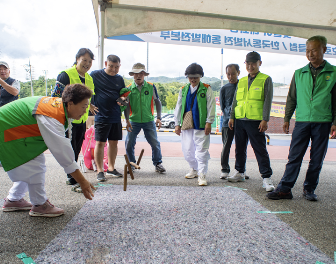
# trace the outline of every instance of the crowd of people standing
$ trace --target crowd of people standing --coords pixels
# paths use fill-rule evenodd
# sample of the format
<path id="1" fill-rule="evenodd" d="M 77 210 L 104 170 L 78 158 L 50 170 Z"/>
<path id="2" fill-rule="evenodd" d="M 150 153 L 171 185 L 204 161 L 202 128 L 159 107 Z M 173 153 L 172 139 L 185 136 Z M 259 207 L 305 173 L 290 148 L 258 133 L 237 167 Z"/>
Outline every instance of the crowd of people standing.
<path id="1" fill-rule="evenodd" d="M 4 203 L 2 211 L 30 210 L 30 216 L 54 217 L 64 214 L 63 210 L 54 206 L 49 202 L 44 187 L 46 167 L 43 152 L 48 148 L 65 171 L 66 183 L 73 186 L 72 190 L 83 193 L 86 198 L 92 199 L 94 187 L 84 177 L 77 164 L 87 127 L 86 123 L 90 116 L 94 117 L 95 138 L 94 161 L 97 168 L 97 180 L 101 182 L 106 181 L 108 177 L 122 177 L 121 173 L 114 167 L 118 151 L 118 143 L 122 138 L 122 128 L 121 117 L 123 112 L 126 119 L 127 136 L 125 142 L 125 148 L 129 161 L 135 162 L 134 150 L 137 136 L 142 129 L 146 139 L 152 149 L 152 161 L 156 172 L 165 174 L 160 145 L 156 130 L 161 127 L 161 102 L 155 85 L 144 79 L 149 75 L 144 64 L 135 63 L 129 73 L 133 78 L 133 82 L 126 88 L 123 77 L 118 74 L 121 64 L 120 58 L 115 55 L 107 56 L 104 69 L 94 71 L 89 74 L 94 56 L 91 50 L 82 47 L 77 53 L 72 67 L 63 71 L 58 75 L 52 97 L 31 97 L 17 100 L 20 89 L 20 83 L 10 77 L 9 65 L 5 62 L 0 62 L 0 160 L 9 177 L 14 183 Z M 328 147 L 329 133 L 335 139 L 336 125 L 336 68 L 323 59 L 327 42 L 324 36 L 315 36 L 308 39 L 306 45 L 306 54 L 309 64 L 295 71 L 287 98 L 283 130 L 287 134 L 292 116 L 296 110 L 296 119 L 286 169 L 280 182 L 275 189 L 271 179 L 272 171 L 266 144 L 265 132 L 268 128 L 273 95 L 273 83 L 270 76 L 259 71 L 262 64 L 261 55 L 254 51 L 246 55 L 245 64 L 248 75 L 239 79 L 240 69 L 238 64 L 229 64 L 226 68 L 226 74 L 229 82 L 220 89 L 220 104 L 223 115 L 222 134 L 223 148 L 221 154 L 221 172 L 217 177 L 230 182 L 243 182 L 250 177 L 246 175 L 247 145 L 249 141 L 256 156 L 263 187 L 268 193 L 267 198 L 275 200 L 293 198 L 291 191 L 298 176 L 304 154 L 311 139 L 310 161 L 303 188 L 303 196 L 310 201 L 318 201 L 315 192 L 323 162 Z M 207 186 L 207 180 L 211 126 L 215 118 L 215 97 L 210 85 L 203 83 L 200 79 L 205 75 L 202 66 L 193 62 L 184 70 L 189 83 L 180 89 L 174 113 L 175 125 L 175 133 L 180 136 L 183 154 L 191 170 L 185 175 L 186 179 L 198 178 L 198 185 Z M 229 155 L 233 139 L 235 140 L 235 168 L 230 176 Z M 105 143 L 108 142 L 108 167 L 105 174 L 103 161 Z M 31 202 L 26 201 L 23 197 L 28 190 Z M 154 117 L 154 107 L 157 113 Z"/>

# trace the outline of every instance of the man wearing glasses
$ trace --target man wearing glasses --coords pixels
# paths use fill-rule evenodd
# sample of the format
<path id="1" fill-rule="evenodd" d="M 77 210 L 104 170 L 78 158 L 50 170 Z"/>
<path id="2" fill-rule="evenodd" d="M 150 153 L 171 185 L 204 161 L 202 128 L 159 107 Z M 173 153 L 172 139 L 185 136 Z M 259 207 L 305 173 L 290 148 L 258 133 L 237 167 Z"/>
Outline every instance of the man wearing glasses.
<path id="1" fill-rule="evenodd" d="M 229 128 L 235 131 L 235 141 L 236 145 L 235 162 L 235 171 L 233 175 L 227 178 L 229 182 L 241 182 L 245 181 L 246 162 L 247 155 L 246 154 L 248 141 L 249 139 L 258 163 L 260 173 L 263 180 L 263 187 L 268 192 L 274 191 L 274 187 L 271 180 L 272 170 L 270 166 L 270 161 L 266 145 L 265 132 L 268 127 L 267 123 L 269 120 L 273 94 L 273 85 L 271 77 L 260 72 L 259 69 L 262 63 L 261 58 L 259 53 L 253 51 L 247 54 L 245 63 L 248 76 L 244 77 L 240 79 L 235 94 L 232 106 L 232 110 L 229 122 Z"/>

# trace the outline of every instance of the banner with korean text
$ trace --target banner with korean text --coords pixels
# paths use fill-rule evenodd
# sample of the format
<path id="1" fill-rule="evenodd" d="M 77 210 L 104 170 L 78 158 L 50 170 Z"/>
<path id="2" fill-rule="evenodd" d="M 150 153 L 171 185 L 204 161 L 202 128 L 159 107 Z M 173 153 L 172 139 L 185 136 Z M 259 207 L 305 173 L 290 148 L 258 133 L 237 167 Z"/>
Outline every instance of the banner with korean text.
<path id="1" fill-rule="evenodd" d="M 270 116 L 277 117 L 279 117 L 284 118 L 285 116 L 285 105 L 278 104 L 274 103 L 272 103 L 271 109 Z M 292 118 L 295 119 L 295 113 L 297 112 L 294 112 Z"/>
<path id="2" fill-rule="evenodd" d="M 156 32 L 110 37 L 108 39 L 162 43 L 170 44 L 198 46 L 224 48 L 227 49 L 238 49 L 256 51 L 300 55 L 305 55 L 306 49 L 306 39 L 284 35 L 250 31 L 230 30 L 208 29 L 195 29 L 191 30 L 177 30 Z M 327 44 L 326 58 L 336 58 L 336 46 Z"/>

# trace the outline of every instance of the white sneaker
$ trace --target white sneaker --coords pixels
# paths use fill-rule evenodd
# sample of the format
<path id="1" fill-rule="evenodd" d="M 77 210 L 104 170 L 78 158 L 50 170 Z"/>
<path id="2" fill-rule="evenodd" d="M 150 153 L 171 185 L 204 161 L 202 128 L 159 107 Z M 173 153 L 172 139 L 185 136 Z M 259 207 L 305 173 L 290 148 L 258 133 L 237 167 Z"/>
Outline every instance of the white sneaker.
<path id="1" fill-rule="evenodd" d="M 270 192 L 274 190 L 275 189 L 272 182 L 271 178 L 264 178 L 263 181 L 263 188 L 265 188 L 267 192 Z"/>
<path id="2" fill-rule="evenodd" d="M 198 178 L 198 184 L 201 186 L 206 186 L 207 184 L 207 180 L 206 182 L 205 175 L 203 173 L 199 173 Z"/>
<path id="3" fill-rule="evenodd" d="M 198 176 L 197 170 L 191 169 L 191 170 L 187 175 L 186 173 L 185 178 L 190 179 L 197 178 Z"/>
<path id="4" fill-rule="evenodd" d="M 229 173 L 225 172 L 221 172 L 220 179 L 227 179 L 229 175 Z"/>
<path id="5" fill-rule="evenodd" d="M 245 172 L 243 173 L 239 173 L 236 169 L 234 173 L 232 176 L 228 177 L 228 181 L 231 182 L 244 182 L 245 180 Z"/>

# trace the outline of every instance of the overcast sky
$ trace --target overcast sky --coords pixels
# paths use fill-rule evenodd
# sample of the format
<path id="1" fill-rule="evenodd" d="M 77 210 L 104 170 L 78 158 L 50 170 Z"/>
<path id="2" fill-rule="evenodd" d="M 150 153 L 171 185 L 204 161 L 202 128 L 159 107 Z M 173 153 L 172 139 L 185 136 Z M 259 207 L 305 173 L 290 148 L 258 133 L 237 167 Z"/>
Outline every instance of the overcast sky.
<path id="1" fill-rule="evenodd" d="M 73 65 L 77 51 L 83 47 L 91 49 L 96 58 L 90 71 L 98 69 L 98 33 L 91 0 L 35 0 L 31 1 L 23 0 L 0 0 L 0 59 L 9 63 L 11 70 L 11 76 L 25 82 L 26 75 L 23 65 L 28 64 L 29 59 L 35 70 L 35 79 L 44 74 L 42 70 L 48 70 L 48 78 L 56 78 L 59 72 Z M 202 65 L 206 76 L 220 78 L 221 64 L 221 52 L 219 48 L 215 48 L 149 43 L 149 68 L 150 76 L 165 76 L 172 77 L 183 76 L 186 67 L 191 63 L 196 62 Z M 262 62 L 261 71 L 271 76 L 274 82 L 289 83 L 295 70 L 304 66 L 309 61 L 303 56 L 268 53 L 261 53 Z M 105 57 L 109 54 L 117 54 L 121 59 L 121 65 L 120 74 L 127 76 L 134 63 L 139 62 L 146 64 L 147 58 L 147 43 L 112 40 L 105 40 Z M 241 77 L 247 75 L 244 63 L 245 57 L 248 51 L 240 50 L 224 49 L 224 65 L 231 63 L 238 63 L 241 68 Z M 328 59 L 332 64 L 336 64 L 336 59 Z"/>

